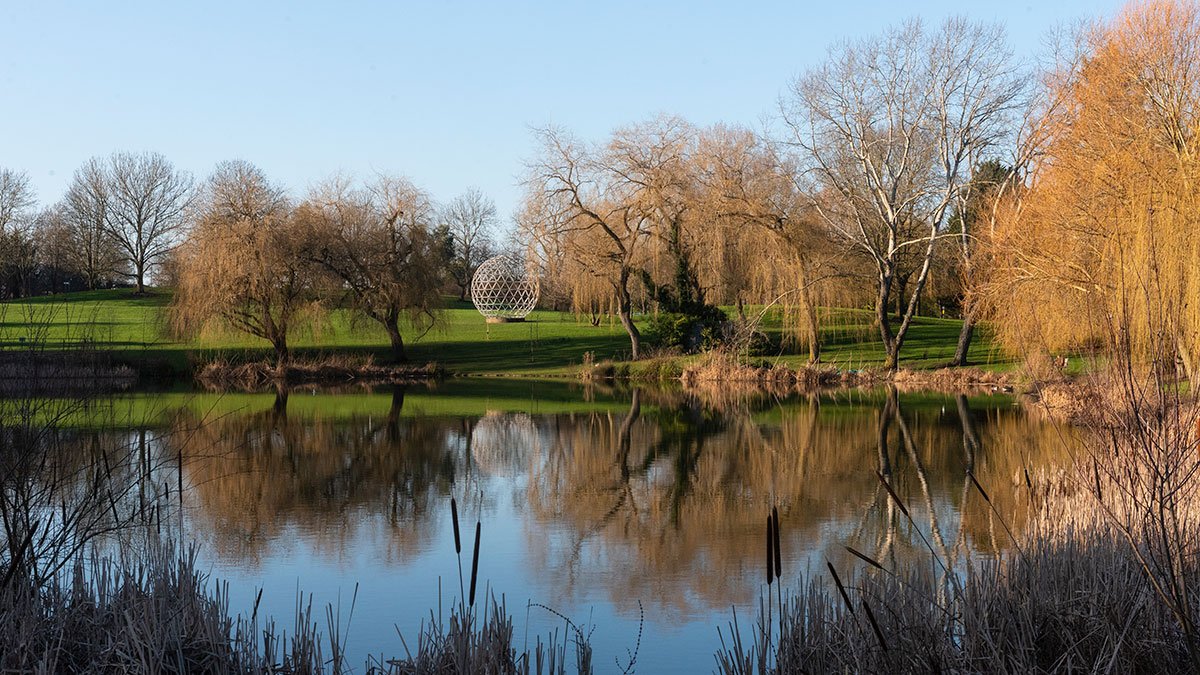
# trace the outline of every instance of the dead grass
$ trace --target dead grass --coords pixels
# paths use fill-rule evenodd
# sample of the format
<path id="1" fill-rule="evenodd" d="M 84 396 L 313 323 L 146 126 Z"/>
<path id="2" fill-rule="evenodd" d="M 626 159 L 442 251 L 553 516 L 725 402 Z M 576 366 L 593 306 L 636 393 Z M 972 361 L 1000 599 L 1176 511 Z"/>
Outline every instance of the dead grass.
<path id="1" fill-rule="evenodd" d="M 16 352 L 0 352 L 0 395 L 11 396 L 63 395 L 108 393 L 125 390 L 137 382 L 137 374 L 127 366 L 112 364 L 106 359 L 90 354 L 71 352 L 20 351 Z"/>
<path id="2" fill-rule="evenodd" d="M 239 363 L 224 361 L 213 361 L 202 366 L 196 374 L 196 380 L 209 389 L 257 391 L 274 386 L 370 384 L 374 385 L 401 384 L 441 379 L 445 373 L 436 363 L 419 366 L 376 364 L 372 357 L 358 358 L 341 355 L 332 355 L 320 359 L 294 360 L 281 369 L 270 363 L 262 361 Z"/>
<path id="3" fill-rule="evenodd" d="M 568 672 L 591 673 L 591 662 L 567 658 L 571 639 L 538 637 L 530 652 L 513 649 L 513 619 L 503 602 L 493 599 L 481 614 L 468 607 L 455 608 L 447 620 L 432 615 L 411 653 L 395 658 L 370 657 L 361 671 L 347 664 L 344 647 L 353 607 L 343 620 L 342 608 L 327 607 L 323 614 L 301 595 L 291 625 L 282 630 L 271 617 L 260 616 L 255 606 L 249 616 L 230 613 L 228 589 L 199 570 L 194 547 L 179 555 L 172 543 L 156 539 L 124 551 L 117 557 L 84 557 L 42 587 L 6 574 L 0 598 L 0 673 L 138 673 L 339 674 L 357 671 L 375 675 L 498 673 L 564 675 Z M 591 654 L 584 641 L 576 650 Z"/>
<path id="4" fill-rule="evenodd" d="M 1138 370 L 1129 367 L 1106 378 L 1041 388 L 1039 402 L 1053 415 L 1058 413 L 1083 425 L 1084 442 L 1065 471 L 1026 480 L 1027 496 L 1037 515 L 1022 535 L 1014 536 L 973 474 L 971 498 L 985 502 L 1012 545 L 994 558 L 950 557 L 927 544 L 932 564 L 892 567 L 852 550 L 863 563 L 855 569 L 836 570 L 829 564 L 829 577 L 801 575 L 797 591 L 774 602 L 770 592 L 763 596 L 757 623 L 750 630 L 733 623 L 716 657 L 722 673 L 865 672 L 1084 672 L 1179 673 L 1200 671 L 1200 472 L 1200 412 L 1195 401 L 1182 398 L 1169 368 Z M 921 527 L 884 481 L 884 485 L 911 527 Z"/>
<path id="5" fill-rule="evenodd" d="M 1059 532 L 1053 537 L 1035 536 L 1024 542 L 1022 554 L 972 565 L 958 582 L 947 582 L 925 569 L 883 570 L 864 565 L 859 571 L 839 570 L 847 594 L 843 597 L 829 576 L 801 576 L 797 591 L 783 597 L 779 619 L 768 626 L 766 604 L 748 643 L 744 626 L 731 626 L 733 634 L 723 633 L 724 649 L 716 656 L 722 673 L 874 672 L 885 673 L 973 672 L 1076 672 L 1181 673 L 1193 670 L 1179 625 L 1169 611 L 1155 596 L 1125 542 L 1110 532 L 1091 529 Z M 1191 581 L 1200 583 L 1200 569 L 1193 563 L 1188 571 Z"/>
<path id="6" fill-rule="evenodd" d="M 1011 375 L 991 372 L 975 368 L 947 368 L 931 371 L 902 369 L 892 372 L 878 369 L 842 370 L 834 366 L 818 365 L 794 368 L 781 364 L 752 364 L 743 362 L 723 354 L 713 353 L 684 369 L 680 379 L 685 387 L 701 387 L 712 384 L 749 384 L 779 392 L 796 391 L 803 393 L 832 388 L 869 387 L 890 383 L 903 390 L 930 390 L 956 392 L 983 388 L 1012 390 L 1015 380 Z"/>

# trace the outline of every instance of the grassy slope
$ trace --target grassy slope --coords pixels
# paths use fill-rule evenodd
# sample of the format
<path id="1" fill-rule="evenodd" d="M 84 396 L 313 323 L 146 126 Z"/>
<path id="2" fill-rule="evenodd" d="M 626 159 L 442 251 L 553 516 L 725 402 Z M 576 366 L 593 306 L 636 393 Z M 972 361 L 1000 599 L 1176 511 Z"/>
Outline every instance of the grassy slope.
<path id="1" fill-rule="evenodd" d="M 159 363 L 183 371 L 191 360 L 204 360 L 224 354 L 269 354 L 263 341 L 239 334 L 206 335 L 191 343 L 171 339 L 165 325 L 165 310 L 170 298 L 169 291 L 159 291 L 145 297 L 135 297 L 130 290 L 120 289 L 41 297 L 0 304 L 0 347 L 11 348 L 34 343 L 55 347 L 87 341 L 98 347 L 118 351 L 122 357 L 140 363 Z M 453 302 L 445 312 L 441 324 L 420 337 L 407 330 L 410 357 L 415 363 L 437 362 L 453 372 L 487 375 L 560 375 L 572 371 L 590 351 L 596 360 L 621 360 L 628 355 L 628 339 L 616 321 L 594 327 L 565 313 L 536 311 L 526 323 L 487 325 L 468 303 Z M 883 352 L 877 333 L 871 327 L 870 311 L 832 308 L 826 312 L 823 361 L 848 368 L 862 368 L 880 364 Z M 293 335 L 292 346 L 299 354 L 341 352 L 387 356 L 387 338 L 373 322 L 352 320 L 350 313 L 338 309 L 318 326 L 309 326 Z M 952 356 L 960 325 L 958 320 L 921 317 L 913 325 L 901 360 L 906 367 L 923 368 L 944 365 Z M 973 361 L 994 369 L 1011 368 L 1011 362 L 992 345 L 985 330 L 979 330 L 973 345 Z M 784 354 L 764 358 L 802 366 L 807 354 Z M 768 332 L 780 333 L 780 318 L 769 315 L 764 324 Z"/>

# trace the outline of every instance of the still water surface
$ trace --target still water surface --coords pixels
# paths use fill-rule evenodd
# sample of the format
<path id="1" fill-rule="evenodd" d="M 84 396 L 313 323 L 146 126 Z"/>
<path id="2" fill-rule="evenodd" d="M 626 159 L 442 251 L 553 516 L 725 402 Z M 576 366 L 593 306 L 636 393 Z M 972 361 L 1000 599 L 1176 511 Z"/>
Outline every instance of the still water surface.
<path id="1" fill-rule="evenodd" d="M 646 389 L 600 390 L 559 382 L 470 381 L 415 388 L 341 394 L 136 396 L 108 402 L 161 458 L 182 460 L 185 537 L 200 542 L 203 567 L 230 586 L 231 610 L 247 612 L 262 587 L 263 609 L 289 629 L 299 590 L 317 606 L 340 604 L 344 624 L 357 586 L 347 640 L 352 662 L 406 653 L 397 631 L 413 646 L 422 621 L 447 608 L 460 594 L 450 515 L 450 497 L 457 498 L 467 540 L 477 519 L 482 523 L 480 586 L 504 597 L 515 620 L 516 645 L 564 627 L 561 619 L 529 602 L 550 606 L 590 630 L 598 672 L 620 671 L 642 635 L 636 670 L 643 673 L 712 671 L 718 626 L 726 628 L 736 606 L 741 624 L 747 626 L 764 580 L 764 522 L 773 504 L 781 511 L 784 579 L 794 584 L 801 572 L 823 573 L 827 559 L 845 571 L 862 564 L 844 549 L 848 545 L 888 563 L 930 560 L 926 545 L 882 490 L 877 472 L 888 478 L 939 555 L 948 559 L 991 554 L 1007 544 L 1003 527 L 968 482 L 972 470 L 1013 529 L 1020 530 L 1029 504 L 1025 475 L 1053 466 L 1063 451 L 1060 431 L 1028 415 L 1010 397 L 850 392 L 804 397 L 701 395 Z M 462 563 L 469 574 L 469 540 Z"/>

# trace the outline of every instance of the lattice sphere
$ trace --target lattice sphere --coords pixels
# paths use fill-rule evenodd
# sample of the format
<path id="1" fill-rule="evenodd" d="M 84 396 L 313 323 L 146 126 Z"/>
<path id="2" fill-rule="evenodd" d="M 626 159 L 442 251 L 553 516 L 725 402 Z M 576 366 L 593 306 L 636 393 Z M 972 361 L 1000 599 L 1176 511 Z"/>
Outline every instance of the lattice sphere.
<path id="1" fill-rule="evenodd" d="M 510 255 L 503 254 L 489 259 L 482 263 L 476 271 L 471 282 L 471 298 L 476 308 L 489 322 L 522 320 L 535 308 L 539 295 L 539 284 L 536 276 L 521 259 Z"/>
<path id="2" fill-rule="evenodd" d="M 527 413 L 502 413 L 489 410 L 471 430 L 469 445 L 472 456 L 479 469 L 492 476 L 516 476 L 529 467 L 530 456 L 541 457 L 547 454 L 541 451 L 538 429 L 532 418 Z"/>

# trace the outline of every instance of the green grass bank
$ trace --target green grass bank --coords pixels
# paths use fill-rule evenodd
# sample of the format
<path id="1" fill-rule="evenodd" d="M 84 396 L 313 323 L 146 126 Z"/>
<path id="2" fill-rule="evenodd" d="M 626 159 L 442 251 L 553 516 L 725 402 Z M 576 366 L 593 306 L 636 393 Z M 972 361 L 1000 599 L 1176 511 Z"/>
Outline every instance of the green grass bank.
<path id="1" fill-rule="evenodd" d="M 114 358 L 141 371 L 175 375 L 190 374 L 198 364 L 220 359 L 271 358 L 265 341 L 231 331 L 215 331 L 189 341 L 172 338 L 166 321 L 171 292 L 161 288 L 137 297 L 130 288 L 35 297 L 0 304 L 0 348 L 75 348 L 81 345 L 111 353 Z M 595 327 L 567 312 L 535 311 L 525 323 L 487 324 L 468 302 L 450 301 L 436 325 L 426 331 L 409 326 L 404 329 L 410 360 L 415 363 L 436 362 L 455 375 L 527 377 L 574 376 L 585 359 L 623 361 L 628 358 L 629 340 L 614 316 Z M 388 336 L 374 323 L 357 317 L 347 309 L 335 309 L 318 321 L 306 323 L 293 333 L 291 344 L 296 357 L 318 357 L 333 354 L 389 359 Z M 822 362 L 844 369 L 864 369 L 881 365 L 884 351 L 868 309 L 824 308 Z M 952 357 L 961 324 L 957 319 L 920 317 L 915 320 L 905 346 L 901 366 L 914 370 L 943 367 Z M 800 368 L 808 361 L 806 351 L 784 347 L 781 315 L 768 312 L 762 325 L 772 346 L 754 360 Z M 971 353 L 971 363 L 986 370 L 1003 371 L 1012 369 L 1016 363 L 994 343 L 985 325 L 976 331 Z M 694 357 L 652 358 L 647 367 L 669 373 Z"/>

